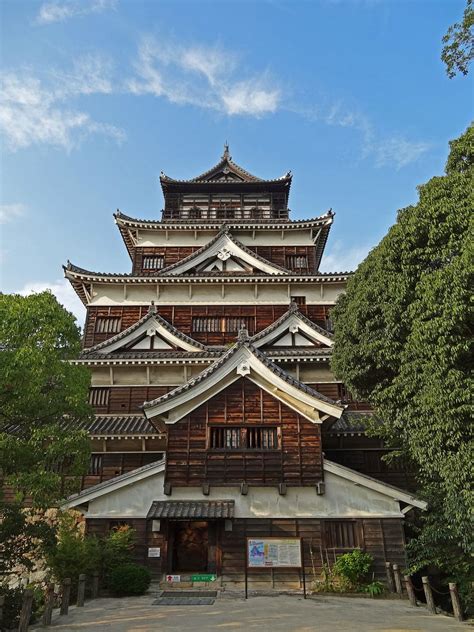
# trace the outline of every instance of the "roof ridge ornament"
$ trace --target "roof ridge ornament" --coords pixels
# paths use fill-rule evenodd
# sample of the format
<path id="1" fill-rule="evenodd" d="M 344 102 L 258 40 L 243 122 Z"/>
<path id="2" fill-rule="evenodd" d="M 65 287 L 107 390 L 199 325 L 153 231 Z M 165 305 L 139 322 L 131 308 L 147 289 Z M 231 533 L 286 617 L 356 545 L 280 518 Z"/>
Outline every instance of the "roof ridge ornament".
<path id="1" fill-rule="evenodd" d="M 239 343 L 244 343 L 249 342 L 250 338 L 248 330 L 246 327 L 241 327 L 239 330 L 237 339 Z"/>
<path id="2" fill-rule="evenodd" d="M 227 139 L 224 144 L 224 152 L 222 156 L 222 160 L 226 160 L 228 161 L 232 159 L 231 155 L 230 157 L 229 145 L 227 141 Z"/>
<path id="3" fill-rule="evenodd" d="M 152 300 L 148 310 L 149 315 L 150 314 L 157 314 L 157 308 L 154 300 Z"/>
<path id="4" fill-rule="evenodd" d="M 289 311 L 292 313 L 298 312 L 299 310 L 298 304 L 293 300 L 292 300 L 290 304 Z"/>

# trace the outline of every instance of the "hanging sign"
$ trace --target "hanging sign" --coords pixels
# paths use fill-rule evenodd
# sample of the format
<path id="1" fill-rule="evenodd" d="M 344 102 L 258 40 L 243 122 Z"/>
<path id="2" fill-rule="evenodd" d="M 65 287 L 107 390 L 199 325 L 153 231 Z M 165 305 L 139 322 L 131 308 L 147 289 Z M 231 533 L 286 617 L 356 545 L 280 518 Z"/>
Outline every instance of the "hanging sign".
<path id="1" fill-rule="evenodd" d="M 148 557 L 153 558 L 160 558 L 161 554 L 161 550 L 160 547 L 149 547 L 148 550 Z"/>
<path id="2" fill-rule="evenodd" d="M 247 564 L 248 568 L 302 568 L 301 546 L 301 538 L 282 538 L 270 537 L 268 538 L 247 538 Z"/>
<path id="3" fill-rule="evenodd" d="M 181 576 L 179 575 L 166 575 L 166 581 L 169 583 L 180 583 L 181 581 Z"/>
<path id="4" fill-rule="evenodd" d="M 191 576 L 191 581 L 194 582 L 211 582 L 216 581 L 217 577 L 215 574 L 196 574 Z"/>

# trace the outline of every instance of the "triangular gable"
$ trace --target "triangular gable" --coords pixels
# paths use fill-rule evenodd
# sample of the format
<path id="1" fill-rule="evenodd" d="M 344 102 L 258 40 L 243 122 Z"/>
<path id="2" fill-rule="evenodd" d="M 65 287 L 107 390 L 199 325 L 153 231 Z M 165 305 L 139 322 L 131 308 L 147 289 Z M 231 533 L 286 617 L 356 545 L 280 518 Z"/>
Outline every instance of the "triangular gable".
<path id="1" fill-rule="evenodd" d="M 268 506 L 269 516 L 313 518 L 351 518 L 355 515 L 373 517 L 375 512 L 381 518 L 380 511 L 388 517 L 402 518 L 413 506 L 426 511 L 427 503 L 408 492 L 325 459 L 323 465 L 327 492 L 324 496 L 314 496 L 314 489 L 297 487 L 300 499 L 308 492 L 308 503 L 301 503 L 295 514 L 295 503 L 286 506 L 287 496 L 282 496 L 275 490 L 275 497 L 269 499 L 272 493 L 271 488 L 264 488 L 265 498 L 260 496 L 262 488 L 250 486 L 247 496 L 242 496 L 239 487 L 225 487 L 225 498 L 235 501 L 236 517 L 262 517 L 262 509 Z M 86 489 L 67 498 L 62 505 L 63 509 L 75 507 L 87 512 L 88 516 L 133 517 L 146 518 L 155 500 L 168 501 L 169 497 L 164 494 L 165 460 L 142 467 Z M 200 488 L 187 487 L 185 491 L 179 490 L 181 500 L 209 502 L 209 498 L 222 499 L 222 488 L 215 491 L 211 488 L 209 495 L 204 496 Z M 403 509 L 398 507 L 396 513 L 390 502 L 381 504 L 382 498 L 405 505 Z"/>
<path id="2" fill-rule="evenodd" d="M 205 351 L 206 346 L 181 332 L 157 314 L 155 306 L 152 305 L 146 315 L 129 328 L 107 340 L 91 348 L 85 350 L 86 354 L 91 352 L 107 354 L 117 351 L 142 351 L 146 350 L 167 351 L 176 349 L 191 352 Z"/>
<path id="3" fill-rule="evenodd" d="M 229 147 L 227 142 L 224 147 L 224 152 L 219 162 L 215 165 L 203 173 L 189 180 L 176 180 L 167 176 L 162 172 L 160 178 L 162 185 L 168 183 L 188 183 L 233 182 L 257 183 L 266 182 L 280 182 L 289 183 L 293 177 L 289 171 L 279 178 L 272 180 L 265 180 L 254 175 L 233 161 L 229 151 Z"/>
<path id="4" fill-rule="evenodd" d="M 299 311 L 298 306 L 294 303 L 292 303 L 289 310 L 275 322 L 268 327 L 257 334 L 252 339 L 252 343 L 256 348 L 321 347 L 321 346 L 330 348 L 334 345 L 332 334 L 315 324 Z"/>
<path id="5" fill-rule="evenodd" d="M 143 409 L 146 416 L 153 423 L 161 427 L 165 424 L 174 424 L 234 382 L 242 378 L 248 379 L 302 416 L 314 423 L 321 423 L 330 417 L 340 418 L 345 408 L 297 380 L 271 361 L 266 356 L 251 345 L 245 331 L 241 332 L 237 343 L 226 353 L 209 367 L 181 386 L 150 402 L 145 402 Z"/>
<path id="6" fill-rule="evenodd" d="M 290 274 L 290 271 L 276 264 L 270 262 L 253 252 L 232 236 L 226 226 L 210 242 L 184 259 L 161 270 L 160 275 L 177 275 L 192 272 L 218 271 L 229 272 L 251 272 L 257 270 L 266 274 L 277 275 Z"/>

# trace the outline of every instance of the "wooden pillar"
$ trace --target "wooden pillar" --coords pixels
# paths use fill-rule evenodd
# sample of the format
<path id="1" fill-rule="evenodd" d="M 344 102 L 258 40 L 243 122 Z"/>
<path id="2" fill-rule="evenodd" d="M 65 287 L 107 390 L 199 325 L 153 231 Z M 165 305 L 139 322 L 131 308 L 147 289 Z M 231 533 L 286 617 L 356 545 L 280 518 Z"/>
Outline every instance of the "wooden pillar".
<path id="1" fill-rule="evenodd" d="M 449 588 L 451 600 L 453 608 L 453 612 L 456 619 L 463 622 L 463 613 L 460 601 L 456 583 L 449 583 Z"/>
<path id="2" fill-rule="evenodd" d="M 423 588 L 426 599 L 427 606 L 429 610 L 432 614 L 436 614 L 436 609 L 434 601 L 431 587 L 429 583 L 429 579 L 427 576 L 423 576 L 422 579 Z"/>
<path id="3" fill-rule="evenodd" d="M 393 572 L 395 584 L 397 595 L 398 593 L 401 599 L 403 592 L 403 590 L 400 570 L 398 564 L 393 564 Z"/>
<path id="4" fill-rule="evenodd" d="M 208 573 L 217 573 L 217 524 L 214 522 L 209 522 L 208 525 Z"/>
<path id="5" fill-rule="evenodd" d="M 42 618 L 42 622 L 43 626 L 47 626 L 51 624 L 52 614 L 53 609 L 54 605 L 54 583 L 48 583 L 45 596 L 45 603 L 44 612 Z"/>
<path id="6" fill-rule="evenodd" d="M 2 629 L 3 625 L 3 612 L 5 601 L 5 597 L 4 595 L 0 595 L 0 629 Z"/>
<path id="7" fill-rule="evenodd" d="M 389 562 L 385 562 L 386 572 L 387 584 L 390 592 L 395 592 L 395 587 L 394 580 L 391 563 Z"/>
<path id="8" fill-rule="evenodd" d="M 91 594 L 92 599 L 94 599 L 98 598 L 99 594 L 99 571 L 93 571 L 92 578 L 92 596 Z"/>
<path id="9" fill-rule="evenodd" d="M 23 593 L 22 607 L 19 621 L 18 632 L 27 632 L 32 610 L 33 600 L 33 590 L 29 589 L 25 589 Z"/>
<path id="10" fill-rule="evenodd" d="M 62 583 L 61 598 L 60 615 L 67 615 L 68 613 L 69 604 L 71 587 L 71 578 L 65 578 Z"/>
<path id="11" fill-rule="evenodd" d="M 410 576 L 404 576 L 404 581 L 407 594 L 410 602 L 412 606 L 417 606 L 417 602 L 415 593 L 411 578 Z"/>
<path id="12" fill-rule="evenodd" d="M 81 574 L 80 573 L 78 582 L 77 603 L 77 607 L 82 607 L 84 606 L 85 594 L 85 588 L 86 576 L 85 574 Z"/>

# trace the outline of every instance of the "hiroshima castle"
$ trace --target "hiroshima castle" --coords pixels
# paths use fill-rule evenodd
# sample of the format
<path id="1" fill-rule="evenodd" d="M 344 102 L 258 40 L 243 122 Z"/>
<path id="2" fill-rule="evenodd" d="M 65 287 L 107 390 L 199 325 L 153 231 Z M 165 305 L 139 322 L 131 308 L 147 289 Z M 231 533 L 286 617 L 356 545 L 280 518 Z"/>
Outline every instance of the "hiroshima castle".
<path id="1" fill-rule="evenodd" d="M 366 436 L 364 420 L 373 413 L 365 402 L 356 401 L 331 371 L 333 340 L 331 312 L 351 273 L 318 271 L 334 219 L 332 210 L 304 220 L 291 220 L 289 206 L 292 173 L 268 180 L 257 177 L 233 161 L 227 145 L 218 164 L 188 181 L 160 175 L 164 204 L 160 219 L 136 219 L 117 211 L 115 221 L 131 260 L 131 272 L 96 272 L 68 262 L 64 273 L 87 310 L 82 352 L 75 362 L 91 369 L 90 400 L 96 419 L 88 426 L 92 452 L 88 474 L 82 478 L 82 490 L 66 503 L 84 513 L 88 532 L 101 535 L 124 523 L 136 529 L 136 560 L 149 567 L 155 578 L 211 573 L 220 585 L 239 585 L 247 575 L 252 586 L 270 579 L 247 563 L 249 539 L 299 539 L 308 573 L 340 553 L 360 548 L 374 556 L 375 576 L 384 577 L 386 561 L 405 564 L 404 518 L 409 511 L 426 505 L 412 495 L 413 483 L 411 472 L 389 468 L 382 458 L 388 451 L 380 440 Z M 272 570 L 272 585 L 301 585 L 301 567 Z M 77 253 L 72 258 L 89 261 L 90 253 Z"/>

